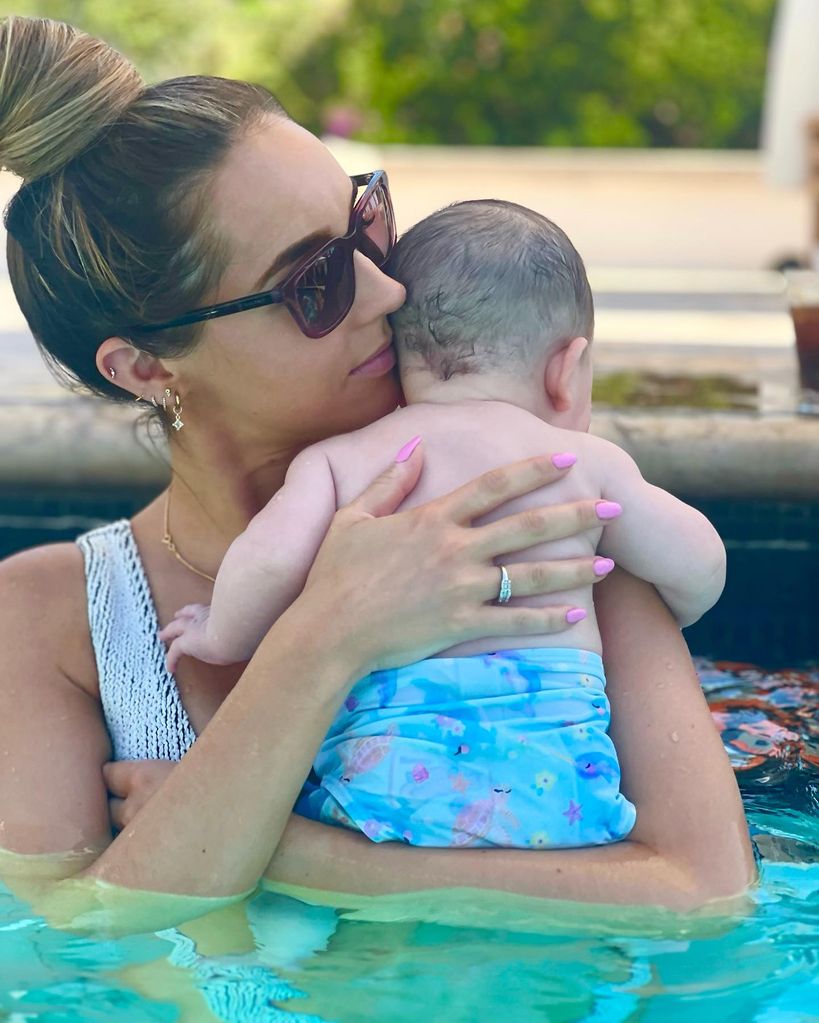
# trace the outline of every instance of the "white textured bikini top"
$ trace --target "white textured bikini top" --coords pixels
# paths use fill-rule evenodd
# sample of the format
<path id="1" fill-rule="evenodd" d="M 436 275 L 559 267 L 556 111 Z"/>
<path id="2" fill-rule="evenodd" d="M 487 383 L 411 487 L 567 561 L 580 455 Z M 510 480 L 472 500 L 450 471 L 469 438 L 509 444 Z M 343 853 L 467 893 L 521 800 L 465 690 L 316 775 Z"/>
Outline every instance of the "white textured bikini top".
<path id="1" fill-rule="evenodd" d="M 114 759 L 163 759 L 178 761 L 194 742 L 195 734 L 181 701 L 175 680 L 165 668 L 165 651 L 158 637 L 159 625 L 149 586 L 129 522 L 121 520 L 85 533 L 75 540 L 84 555 L 89 625 L 98 671 L 100 696 L 106 724 L 112 741 Z"/>

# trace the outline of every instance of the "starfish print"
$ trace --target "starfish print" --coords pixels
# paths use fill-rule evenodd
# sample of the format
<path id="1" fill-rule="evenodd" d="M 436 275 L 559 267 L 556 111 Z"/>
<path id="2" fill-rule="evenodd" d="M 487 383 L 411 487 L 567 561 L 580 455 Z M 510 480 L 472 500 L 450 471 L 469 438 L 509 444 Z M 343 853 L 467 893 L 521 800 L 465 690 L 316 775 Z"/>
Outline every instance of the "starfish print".
<path id="1" fill-rule="evenodd" d="M 460 792 L 464 792 L 469 788 L 469 783 L 465 776 L 461 774 L 455 774 L 452 778 L 452 785 L 455 790 Z"/>
<path id="2" fill-rule="evenodd" d="M 571 798 L 566 812 L 565 810 L 562 815 L 567 817 L 569 823 L 574 824 L 583 819 L 581 811 L 582 804 L 576 804 Z"/>

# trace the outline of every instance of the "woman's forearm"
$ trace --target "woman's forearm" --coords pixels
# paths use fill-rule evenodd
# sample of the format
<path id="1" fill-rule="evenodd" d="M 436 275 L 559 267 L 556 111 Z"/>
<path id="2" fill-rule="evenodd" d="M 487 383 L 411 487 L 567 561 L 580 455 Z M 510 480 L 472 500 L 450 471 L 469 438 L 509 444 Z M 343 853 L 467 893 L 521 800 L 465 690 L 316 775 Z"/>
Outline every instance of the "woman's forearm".
<path id="1" fill-rule="evenodd" d="M 359 667 L 345 664 L 343 643 L 334 639 L 329 609 L 317 614 L 308 601 L 295 604 L 268 634 L 242 676 L 195 744 L 149 802 L 84 875 L 124 887 L 191 895 L 222 896 L 243 892 L 256 884 L 290 816 L 291 809 L 343 694 L 356 676 Z"/>
<path id="2" fill-rule="evenodd" d="M 691 883 L 689 875 L 669 859 L 636 842 L 626 841 L 606 846 L 561 850 L 529 850 L 494 848 L 459 850 L 434 848 L 412 848 L 400 843 L 374 843 L 360 834 L 295 817 L 286 830 L 264 875 L 271 884 L 337 893 L 370 896 L 444 888 L 475 887 L 543 898 L 599 903 L 657 905 L 686 910 L 703 903 L 702 893 Z"/>

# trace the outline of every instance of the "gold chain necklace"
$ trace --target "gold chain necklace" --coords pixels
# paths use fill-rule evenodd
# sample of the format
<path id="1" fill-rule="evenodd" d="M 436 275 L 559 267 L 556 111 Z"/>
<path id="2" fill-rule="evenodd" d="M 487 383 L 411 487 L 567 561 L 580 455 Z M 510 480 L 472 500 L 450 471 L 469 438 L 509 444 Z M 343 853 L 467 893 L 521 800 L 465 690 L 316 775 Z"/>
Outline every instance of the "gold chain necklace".
<path id="1" fill-rule="evenodd" d="M 168 549 L 173 556 L 188 569 L 201 577 L 211 582 L 214 583 L 216 578 L 201 570 L 189 562 L 178 550 L 169 529 L 169 518 L 170 486 L 166 492 L 164 506 L 164 534 L 162 538 L 162 542 Z"/>

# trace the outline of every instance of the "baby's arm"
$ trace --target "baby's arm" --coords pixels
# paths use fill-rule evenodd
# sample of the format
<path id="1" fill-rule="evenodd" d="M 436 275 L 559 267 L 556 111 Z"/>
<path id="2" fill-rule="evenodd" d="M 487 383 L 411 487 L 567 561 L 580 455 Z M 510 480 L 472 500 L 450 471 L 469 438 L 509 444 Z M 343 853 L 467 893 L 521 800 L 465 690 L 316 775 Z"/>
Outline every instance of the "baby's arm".
<path id="1" fill-rule="evenodd" d="M 605 527 L 598 551 L 613 559 L 627 571 L 653 584 L 682 627 L 693 624 L 718 600 L 725 583 L 726 558 L 724 546 L 716 530 L 705 516 L 667 492 L 645 481 L 633 459 L 619 447 L 599 438 L 589 437 L 595 457 L 600 459 L 601 471 L 600 476 L 602 497 L 623 505 L 623 514 Z"/>
<path id="2" fill-rule="evenodd" d="M 188 655 L 211 663 L 226 664 L 249 659 L 270 627 L 301 592 L 313 561 L 336 510 L 335 486 L 329 462 L 320 445 L 301 452 L 291 464 L 282 487 L 229 547 L 217 574 L 210 607 L 193 604 L 179 610 L 175 619 L 160 634 L 163 641 L 172 641 L 168 654 L 168 668 L 173 673 L 181 656 Z"/>

